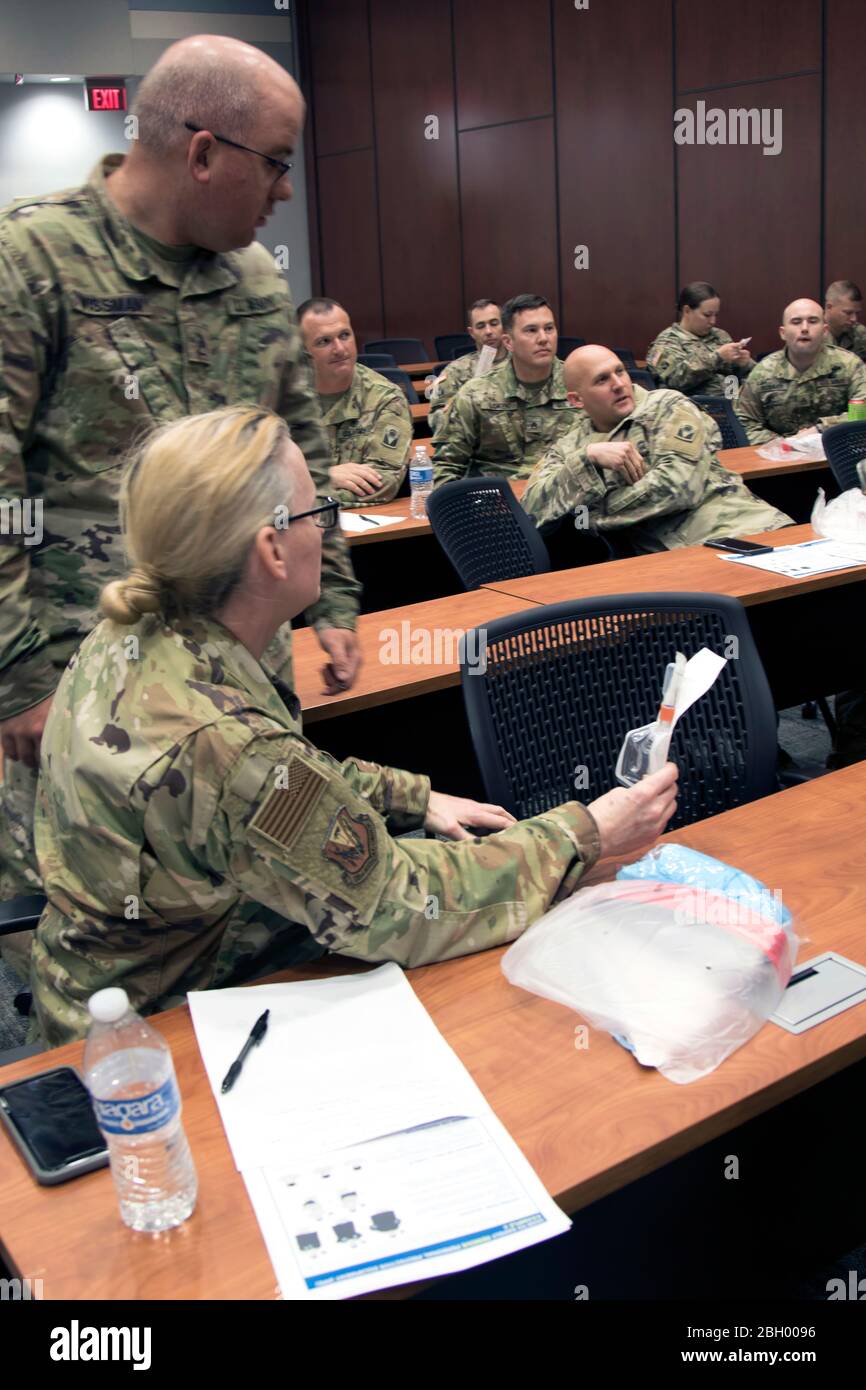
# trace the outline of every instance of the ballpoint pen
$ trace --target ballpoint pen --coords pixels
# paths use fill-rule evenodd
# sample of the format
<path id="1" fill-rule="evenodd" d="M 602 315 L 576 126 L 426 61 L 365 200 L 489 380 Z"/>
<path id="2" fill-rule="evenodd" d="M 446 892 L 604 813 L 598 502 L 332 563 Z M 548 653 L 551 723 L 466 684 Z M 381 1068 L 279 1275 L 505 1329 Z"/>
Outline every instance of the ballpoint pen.
<path id="1" fill-rule="evenodd" d="M 221 1085 L 221 1093 L 225 1094 L 231 1089 L 240 1073 L 246 1058 L 252 1048 L 261 1041 L 267 1030 L 269 1014 L 269 1008 L 257 1019 L 238 1057 L 232 1064 Z"/>
<path id="2" fill-rule="evenodd" d="M 378 520 L 362 513 L 359 513 L 360 519 L 367 522 L 371 524 L 379 525 L 380 524 Z"/>

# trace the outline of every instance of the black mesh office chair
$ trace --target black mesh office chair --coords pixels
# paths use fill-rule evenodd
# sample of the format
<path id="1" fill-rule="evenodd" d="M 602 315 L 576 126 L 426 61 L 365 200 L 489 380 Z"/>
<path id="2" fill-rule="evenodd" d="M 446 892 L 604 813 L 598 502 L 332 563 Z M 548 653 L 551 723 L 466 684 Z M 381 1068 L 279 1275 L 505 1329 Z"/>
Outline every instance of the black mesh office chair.
<path id="1" fill-rule="evenodd" d="M 26 930 L 35 930 L 47 900 L 43 894 L 32 894 L 15 897 L 0 904 L 0 937 L 11 935 Z M 24 1016 L 29 1015 L 32 1001 L 31 993 L 29 987 L 21 987 L 15 997 L 15 1009 Z"/>
<path id="2" fill-rule="evenodd" d="M 470 346 L 463 345 L 454 347 L 450 355 L 450 360 L 453 361 L 463 356 L 469 355 L 477 350 L 473 342 Z"/>
<path id="3" fill-rule="evenodd" d="M 615 348 L 609 349 L 618 356 L 627 369 L 637 369 L 637 363 L 634 355 L 629 349 Z"/>
<path id="4" fill-rule="evenodd" d="M 438 487 L 427 499 L 427 515 L 434 533 L 466 590 L 499 580 L 545 573 L 551 568 L 547 550 L 532 520 L 519 503 L 506 479 L 481 477 L 457 480 Z"/>
<path id="5" fill-rule="evenodd" d="M 571 799 L 591 800 L 615 786 L 614 770 L 625 733 L 656 718 L 665 669 L 679 649 L 689 658 L 704 645 L 724 656 L 735 636 L 737 659 L 728 661 L 711 690 L 680 719 L 674 734 L 670 756 L 680 769 L 678 809 L 670 827 L 687 824 L 776 791 L 776 719 L 771 693 L 743 606 L 735 599 L 708 593 L 640 593 L 571 601 L 533 609 L 488 623 L 483 631 L 486 663 L 462 661 L 462 687 L 472 739 L 488 799 L 509 809 L 518 818 L 535 815 Z M 586 768 L 586 778 L 575 784 L 579 768 Z"/>
<path id="6" fill-rule="evenodd" d="M 692 401 L 713 418 L 721 433 L 722 449 L 728 449 L 748 446 L 749 441 L 744 426 L 736 414 L 731 401 L 723 396 L 697 394 L 691 397 Z"/>
<path id="7" fill-rule="evenodd" d="M 583 338 L 579 337 L 560 336 L 558 340 L 557 351 L 557 355 L 562 361 L 574 350 L 585 345 L 587 341 Z"/>
<path id="8" fill-rule="evenodd" d="M 455 349 L 464 348 L 474 352 L 475 346 L 474 341 L 470 335 L 466 333 L 442 335 L 434 337 L 434 344 L 436 356 L 439 360 L 447 361 L 455 357 Z"/>
<path id="9" fill-rule="evenodd" d="M 389 353 L 365 353 L 357 355 L 357 361 L 362 364 L 379 371 L 382 367 L 396 368 L 397 364 L 393 356 Z"/>
<path id="10" fill-rule="evenodd" d="M 649 391 L 657 390 L 657 384 L 650 372 L 644 369 L 632 368 L 628 368 L 628 373 L 632 382 L 640 386 Z"/>
<path id="11" fill-rule="evenodd" d="M 832 426 L 824 431 L 822 439 L 826 456 L 840 491 L 844 491 L 861 486 L 857 473 L 857 464 L 866 457 L 866 420 L 856 420 Z"/>
<path id="12" fill-rule="evenodd" d="M 397 364 L 423 362 L 428 360 L 428 352 L 423 342 L 419 339 L 407 338 L 392 338 L 394 339 L 377 340 L 365 342 L 363 349 L 364 353 L 386 353 L 392 356 Z"/>
<path id="13" fill-rule="evenodd" d="M 380 374 L 401 388 L 406 396 L 410 404 L 420 404 L 420 399 L 408 374 L 398 368 L 383 367 L 376 369 Z"/>

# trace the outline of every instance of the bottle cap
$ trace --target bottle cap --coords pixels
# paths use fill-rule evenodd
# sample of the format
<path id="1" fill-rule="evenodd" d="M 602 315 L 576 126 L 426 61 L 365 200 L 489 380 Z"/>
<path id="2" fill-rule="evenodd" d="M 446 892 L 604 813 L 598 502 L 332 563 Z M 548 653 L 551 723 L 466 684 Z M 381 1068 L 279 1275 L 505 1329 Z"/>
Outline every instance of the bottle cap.
<path id="1" fill-rule="evenodd" d="M 118 986 L 101 990 L 91 996 L 88 1002 L 88 1007 L 92 1018 L 98 1022 L 111 1023 L 118 1021 L 130 1009 L 127 992 Z"/>

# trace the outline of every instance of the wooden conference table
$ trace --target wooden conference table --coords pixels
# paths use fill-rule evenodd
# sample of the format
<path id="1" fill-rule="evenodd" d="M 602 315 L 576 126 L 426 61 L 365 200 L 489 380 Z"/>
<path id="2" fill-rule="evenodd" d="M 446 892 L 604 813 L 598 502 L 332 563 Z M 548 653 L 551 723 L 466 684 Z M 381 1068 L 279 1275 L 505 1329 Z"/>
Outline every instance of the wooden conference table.
<path id="1" fill-rule="evenodd" d="M 748 485 L 760 484 L 771 479 L 800 478 L 804 475 L 827 472 L 827 462 L 798 458 L 782 462 L 761 458 L 755 446 L 720 451 L 719 461 L 730 470 L 738 473 Z M 349 548 L 432 535 L 432 528 L 426 518 L 412 518 L 409 514 L 410 500 L 407 496 L 393 499 L 389 502 L 351 510 L 358 514 L 366 514 L 375 522 L 378 516 L 403 515 L 407 519 L 384 527 L 369 523 L 367 530 L 360 533 L 344 533 Z M 511 486 L 518 499 L 522 498 L 528 484 L 528 478 L 511 480 Z M 433 452 L 432 440 L 420 440 L 430 457 Z M 815 478 L 815 489 L 821 480 Z"/>
<path id="2" fill-rule="evenodd" d="M 529 606 L 615 593 L 693 591 L 722 593 L 739 599 L 748 608 L 761 608 L 785 599 L 798 599 L 866 583 L 866 564 L 797 580 L 721 559 L 720 553 L 700 546 L 619 560 L 520 579 L 499 581 L 478 590 L 360 616 L 357 628 L 365 662 L 354 688 L 331 697 L 322 693 L 320 671 L 324 658 L 314 633 L 304 628 L 294 636 L 295 689 L 301 700 L 305 725 L 459 685 L 459 666 L 455 643 L 448 647 L 441 634 L 471 627 Z M 806 525 L 763 534 L 760 538 L 773 545 L 785 545 L 815 538 L 812 528 Z M 407 662 L 383 661 L 393 632 L 400 635 Z M 425 660 L 421 643 L 426 632 L 433 655 L 438 631 L 443 661 Z M 857 644 L 860 625 L 849 633 L 849 643 Z M 318 730 L 311 735 L 318 742 Z"/>
<path id="3" fill-rule="evenodd" d="M 866 1057 L 866 1005 L 852 1008 L 799 1036 L 769 1025 L 711 1074 L 683 1088 L 640 1066 L 606 1034 L 593 1030 L 589 1049 L 574 1049 L 575 1013 L 511 986 L 501 974 L 501 949 L 407 972 L 418 996 L 561 1207 L 569 1214 L 634 1181 Z M 0 1250 L 13 1276 L 43 1280 L 45 1299 L 275 1299 L 275 1276 L 242 1181 L 235 1170 L 185 1006 L 159 1016 L 157 1025 L 171 1045 L 184 1104 L 184 1121 L 199 1175 L 200 1191 L 196 1213 L 182 1228 L 156 1237 L 132 1233 L 120 1223 L 110 1174 L 104 1169 L 53 1189 L 36 1186 L 5 1134 L 0 1132 Z M 860 821 L 866 788 L 866 764 L 862 763 L 665 836 L 731 862 L 779 889 L 810 941 L 802 958 L 830 949 L 866 963 L 866 842 L 850 828 Z M 81 1067 L 83 1045 L 79 1043 L 12 1064 L 0 1071 L 3 1084 L 63 1063 Z M 336 959 L 278 977 L 300 980 L 361 966 Z"/>

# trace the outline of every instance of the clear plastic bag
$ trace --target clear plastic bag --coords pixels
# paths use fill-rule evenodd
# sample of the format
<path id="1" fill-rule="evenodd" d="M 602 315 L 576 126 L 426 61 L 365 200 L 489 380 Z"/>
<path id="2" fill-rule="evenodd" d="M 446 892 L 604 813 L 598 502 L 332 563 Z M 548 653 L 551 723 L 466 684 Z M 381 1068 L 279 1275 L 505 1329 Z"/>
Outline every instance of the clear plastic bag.
<path id="1" fill-rule="evenodd" d="M 621 871 L 618 881 L 582 890 L 546 914 L 507 950 L 501 965 L 509 982 L 575 1009 L 595 1027 L 605 1029 L 631 1050 L 642 1065 L 657 1067 L 668 1080 L 685 1084 L 707 1074 L 756 1033 L 778 1006 L 791 975 L 799 943 L 787 908 L 760 883 L 730 866 L 679 846 L 668 844 Z"/>
<path id="2" fill-rule="evenodd" d="M 811 518 L 811 525 L 818 535 L 842 542 L 866 545 L 866 494 L 858 488 L 851 488 L 827 503 L 823 489 L 819 487 Z"/>
<path id="3" fill-rule="evenodd" d="M 814 461 L 824 460 L 826 456 L 824 450 L 822 437 L 819 431 L 815 430 L 805 434 L 792 436 L 787 439 L 775 439 L 757 448 L 758 456 L 774 461 L 787 462 L 799 458 Z"/>

